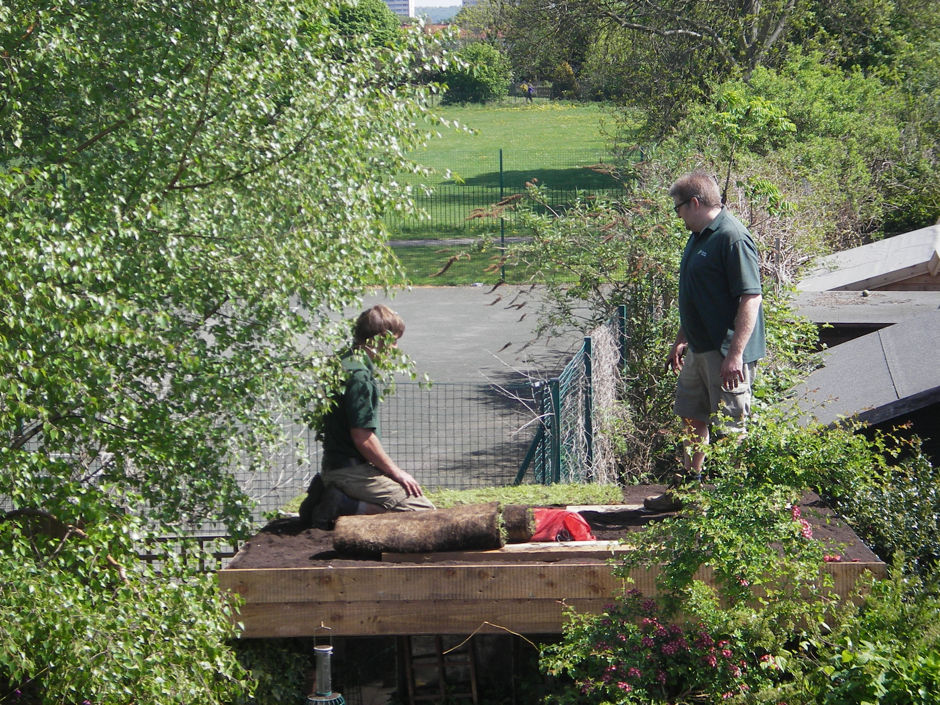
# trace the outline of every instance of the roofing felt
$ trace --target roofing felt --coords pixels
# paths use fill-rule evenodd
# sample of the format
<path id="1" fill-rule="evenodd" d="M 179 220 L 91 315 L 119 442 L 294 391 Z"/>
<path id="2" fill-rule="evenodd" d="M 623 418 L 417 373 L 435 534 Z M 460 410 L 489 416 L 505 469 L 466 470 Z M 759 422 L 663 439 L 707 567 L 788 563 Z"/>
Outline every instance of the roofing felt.
<path id="1" fill-rule="evenodd" d="M 798 290 L 805 291 L 863 290 L 876 288 L 924 274 L 940 275 L 940 225 L 935 225 L 820 258 L 817 268 L 797 285 Z"/>
<path id="2" fill-rule="evenodd" d="M 940 291 L 834 291 L 814 292 L 807 291 L 798 293 L 795 299 L 797 313 L 818 324 L 873 324 L 890 325 L 920 314 L 940 309 Z"/>
<path id="3" fill-rule="evenodd" d="M 843 417 L 858 415 L 859 419 L 870 423 L 878 423 L 940 401 L 940 366 L 937 362 L 940 345 L 940 310 L 915 316 L 897 324 L 845 343 L 823 353 L 824 366 L 811 374 L 796 390 L 798 405 L 805 418 L 829 424 Z"/>

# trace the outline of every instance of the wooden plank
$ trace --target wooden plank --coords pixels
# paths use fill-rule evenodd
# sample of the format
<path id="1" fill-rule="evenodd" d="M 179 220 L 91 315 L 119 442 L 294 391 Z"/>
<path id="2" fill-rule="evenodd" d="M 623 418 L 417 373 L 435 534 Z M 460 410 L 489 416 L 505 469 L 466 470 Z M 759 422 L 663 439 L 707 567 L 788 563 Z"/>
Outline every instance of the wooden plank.
<path id="1" fill-rule="evenodd" d="M 314 636 L 313 630 L 321 624 L 331 628 L 333 636 L 448 634 L 503 633 L 507 630 L 525 634 L 560 634 L 569 607 L 581 613 L 600 613 L 610 601 L 609 597 L 585 600 L 440 600 L 416 601 L 251 604 L 243 606 L 238 621 L 244 624 L 243 638 L 262 638 Z"/>
<path id="2" fill-rule="evenodd" d="M 392 553 L 382 553 L 382 562 L 423 564 L 450 561 L 465 561 L 469 562 L 492 561 L 508 562 L 513 561 L 527 561 L 556 562 L 561 560 L 578 559 L 606 560 L 623 553 L 633 550 L 630 546 L 614 541 L 572 541 L 568 542 L 546 542 L 509 544 L 499 549 L 483 551 L 466 551 L 412 554 Z"/>
<path id="3" fill-rule="evenodd" d="M 567 506 L 566 510 L 572 512 L 578 512 L 587 511 L 599 513 L 615 513 L 637 511 L 644 510 L 643 504 L 621 504 L 619 505 L 575 505 Z"/>
<path id="4" fill-rule="evenodd" d="M 501 564 L 419 565 L 373 564 L 362 567 L 329 567 L 282 569 L 226 569 L 218 573 L 221 589 L 238 593 L 248 603 L 355 602 L 361 601 L 410 600 L 526 599 L 592 598 L 612 595 L 622 587 L 624 581 L 612 575 L 612 566 L 600 562 L 589 564 Z"/>
<path id="5" fill-rule="evenodd" d="M 218 572 L 221 589 L 237 592 L 246 600 L 236 620 L 244 625 L 244 637 L 313 636 L 313 629 L 323 623 L 334 628 L 337 635 L 408 634 L 469 634 L 477 630 L 497 632 L 503 628 L 525 634 L 560 633 L 566 605 L 583 612 L 598 613 L 624 589 L 635 588 L 652 597 L 658 595 L 656 579 L 661 569 L 655 566 L 633 572 L 629 583 L 614 576 L 610 564 L 478 565 L 370 565 L 365 567 L 319 568 L 284 570 L 225 570 Z M 827 563 L 820 569 L 833 576 L 833 591 L 845 597 L 852 593 L 859 577 L 866 571 L 881 579 L 888 575 L 885 563 Z M 696 579 L 713 584 L 713 571 L 706 567 L 697 572 Z"/>
<path id="6" fill-rule="evenodd" d="M 660 569 L 656 566 L 632 573 L 633 583 L 628 584 L 613 575 L 613 566 L 605 563 L 579 564 L 505 564 L 481 563 L 456 565 L 421 565 L 371 564 L 367 567 L 223 570 L 218 573 L 221 589 L 239 594 L 248 603 L 346 602 L 396 600 L 539 599 L 590 598 L 615 595 L 625 587 L 635 587 L 650 595 L 656 594 L 655 581 Z M 861 572 L 870 571 L 877 578 L 886 577 L 887 569 L 884 563 L 826 563 L 822 569 L 832 575 L 837 593 L 848 594 Z M 712 571 L 704 567 L 695 577 L 711 585 Z"/>

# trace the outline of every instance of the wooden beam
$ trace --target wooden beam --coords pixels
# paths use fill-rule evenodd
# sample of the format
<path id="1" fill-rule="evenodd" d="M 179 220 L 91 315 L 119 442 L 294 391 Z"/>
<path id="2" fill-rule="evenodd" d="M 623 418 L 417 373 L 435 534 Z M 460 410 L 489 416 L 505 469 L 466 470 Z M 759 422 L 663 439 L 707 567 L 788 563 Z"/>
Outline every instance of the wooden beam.
<path id="1" fill-rule="evenodd" d="M 611 596 L 623 587 L 624 581 L 612 575 L 612 567 L 603 561 L 589 564 L 500 565 L 492 563 L 448 565 L 423 565 L 369 564 L 365 567 L 337 567 L 282 569 L 225 569 L 218 574 L 221 589 L 239 594 L 247 603 L 349 602 L 398 600 L 537 599 Z"/>
<path id="2" fill-rule="evenodd" d="M 392 563 L 411 563 L 416 564 L 437 563 L 449 561 L 465 561 L 469 562 L 492 561 L 506 562 L 523 561 L 556 562 L 562 560 L 579 559 L 606 560 L 634 549 L 629 546 L 615 541 L 572 541 L 568 542 L 549 542 L 509 544 L 501 548 L 487 551 L 467 551 L 418 554 L 382 553 L 382 561 Z"/>
<path id="3" fill-rule="evenodd" d="M 244 605 L 237 620 L 246 626 L 241 636 L 247 638 L 269 638 L 314 636 L 313 629 L 323 624 L 332 629 L 333 636 L 452 634 L 468 635 L 474 633 L 503 633 L 507 630 L 524 634 L 561 634 L 568 607 L 580 613 L 600 613 L 611 600 L 605 597 L 592 599 L 546 600 L 433 600 L 378 602 L 284 603 Z"/>
<path id="4" fill-rule="evenodd" d="M 631 584 L 615 576 L 610 563 L 586 563 L 497 565 L 492 563 L 414 566 L 370 563 L 360 567 L 324 567 L 283 570 L 228 569 L 218 572 L 221 589 L 237 593 L 246 601 L 236 619 L 244 625 L 243 636 L 250 638 L 308 636 L 322 623 L 334 629 L 334 635 L 467 634 L 479 631 L 497 632 L 507 629 L 523 634 L 561 633 L 567 606 L 581 612 L 598 613 L 625 588 L 635 588 L 654 598 L 658 593 L 656 581 L 660 571 L 658 566 L 633 571 Z M 852 593 L 860 576 L 867 571 L 879 579 L 888 575 L 885 563 L 826 563 L 820 570 L 833 576 L 833 592 L 845 597 Z M 696 573 L 696 579 L 713 585 L 713 572 L 704 567 Z"/>

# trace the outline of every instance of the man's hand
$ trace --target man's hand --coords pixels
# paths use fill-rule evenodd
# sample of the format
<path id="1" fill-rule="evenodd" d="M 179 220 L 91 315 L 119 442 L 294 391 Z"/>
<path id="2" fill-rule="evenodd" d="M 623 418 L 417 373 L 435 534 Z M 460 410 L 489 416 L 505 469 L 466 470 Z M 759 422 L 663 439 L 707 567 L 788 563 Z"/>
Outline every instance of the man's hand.
<path id="1" fill-rule="evenodd" d="M 423 496 L 423 491 L 419 484 L 412 475 L 401 469 L 396 466 L 394 471 L 385 473 L 392 479 L 400 484 L 409 496 Z"/>
<path id="2" fill-rule="evenodd" d="M 672 347 L 667 358 L 666 367 L 677 374 L 682 371 L 683 363 L 683 359 L 688 346 L 687 343 L 677 341 Z"/>
<path id="3" fill-rule="evenodd" d="M 357 448 L 363 455 L 368 462 L 394 481 L 398 482 L 405 490 L 408 496 L 422 496 L 423 492 L 420 486 L 413 476 L 403 470 L 388 456 L 373 429 L 361 429 L 353 428 L 351 432 L 352 439 Z"/>
<path id="4" fill-rule="evenodd" d="M 736 355 L 729 353 L 723 360 L 720 370 L 723 388 L 730 391 L 736 389 L 739 383 L 745 382 L 744 366 L 741 354 Z"/>
<path id="5" fill-rule="evenodd" d="M 723 360 L 720 371 L 723 387 L 729 391 L 737 388 L 738 384 L 745 381 L 743 357 L 743 351 L 755 327 L 762 300 L 761 295 L 741 295 L 735 321 L 735 327 L 728 353 Z"/>

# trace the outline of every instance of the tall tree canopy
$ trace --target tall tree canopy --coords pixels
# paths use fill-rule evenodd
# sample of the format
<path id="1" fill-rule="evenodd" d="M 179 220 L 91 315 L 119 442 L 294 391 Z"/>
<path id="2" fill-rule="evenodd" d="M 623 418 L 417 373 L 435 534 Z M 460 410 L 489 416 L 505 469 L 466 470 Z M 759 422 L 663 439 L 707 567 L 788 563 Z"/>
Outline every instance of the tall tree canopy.
<path id="1" fill-rule="evenodd" d="M 30 0 L 0 9 L 1 78 L 0 196 L 2 277 L 0 284 L 0 361 L 5 373 L 0 383 L 0 492 L 20 505 L 56 505 L 78 518 L 87 508 L 62 502 L 93 484 L 120 506 L 138 491 L 163 520 L 222 513 L 235 524 L 244 519 L 243 500 L 223 466 L 259 440 L 267 408 L 298 401 L 298 391 L 324 372 L 323 360 L 295 347 L 301 333 L 329 348 L 344 332 L 322 314 L 353 302 L 362 287 L 392 274 L 379 216 L 388 209 L 410 207 L 391 180 L 394 173 L 414 168 L 403 155 L 420 137 L 415 126 L 424 109 L 410 77 L 431 54 L 418 33 L 391 48 L 359 47 L 336 61 L 333 50 L 338 41 L 322 6 L 218 0 L 195 4 L 164 1 L 55 3 Z"/>
<path id="2" fill-rule="evenodd" d="M 0 418 L 0 626 L 0 700 L 22 683 L 45 702 L 234 702 L 228 689 L 236 673 L 220 644 L 230 628 L 208 582 L 166 584 L 135 567 L 132 537 L 145 523 L 171 529 L 209 519 L 223 520 L 233 532 L 246 530 L 249 504 L 229 473 L 231 463 L 251 464 L 273 436 L 277 411 L 298 418 L 330 377 L 329 352 L 346 339 L 347 328 L 330 313 L 355 302 L 367 284 L 387 282 L 396 269 L 385 245 L 382 213 L 413 207 L 393 175 L 416 168 L 404 155 L 421 142 L 426 90 L 412 79 L 444 68 L 437 43 L 416 31 L 380 46 L 340 35 L 325 2 L 281 0 L 122 0 L 13 0 L 0 5 Z"/>

